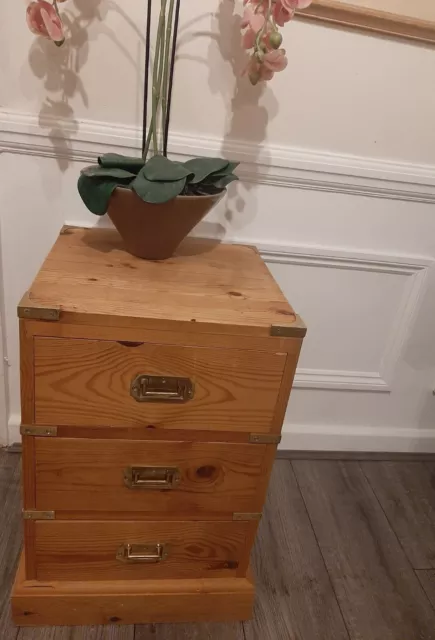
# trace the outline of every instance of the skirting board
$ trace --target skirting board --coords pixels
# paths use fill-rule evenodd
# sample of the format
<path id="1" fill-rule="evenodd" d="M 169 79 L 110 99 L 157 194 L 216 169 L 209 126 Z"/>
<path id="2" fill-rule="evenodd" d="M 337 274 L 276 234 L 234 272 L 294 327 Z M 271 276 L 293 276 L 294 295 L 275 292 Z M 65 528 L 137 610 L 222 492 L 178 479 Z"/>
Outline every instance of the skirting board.
<path id="1" fill-rule="evenodd" d="M 435 424 L 433 429 L 370 427 L 363 427 L 336 425 L 299 425 L 285 424 L 283 431 L 279 451 L 322 452 L 341 452 L 345 453 L 358 452 L 372 453 L 376 452 L 389 453 L 435 453 Z"/>

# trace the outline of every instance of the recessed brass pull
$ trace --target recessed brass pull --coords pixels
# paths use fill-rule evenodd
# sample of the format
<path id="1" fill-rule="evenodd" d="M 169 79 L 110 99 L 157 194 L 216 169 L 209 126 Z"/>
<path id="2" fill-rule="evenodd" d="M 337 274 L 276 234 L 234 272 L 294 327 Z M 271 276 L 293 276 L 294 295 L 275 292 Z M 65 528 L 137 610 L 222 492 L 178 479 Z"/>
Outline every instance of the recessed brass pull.
<path id="1" fill-rule="evenodd" d="M 130 392 L 132 397 L 139 402 L 185 402 L 193 398 L 194 394 L 194 387 L 192 381 L 187 378 L 170 377 L 160 376 L 152 376 L 144 374 L 135 377 L 132 382 Z"/>
<path id="2" fill-rule="evenodd" d="M 167 544 L 155 543 L 143 545 L 139 544 L 132 544 L 126 543 L 119 547 L 116 554 L 116 559 L 121 562 L 130 563 L 159 563 L 165 560 L 168 556 Z"/>
<path id="3" fill-rule="evenodd" d="M 174 467 L 167 467 L 129 466 L 124 471 L 124 482 L 127 487 L 131 489 L 164 490 L 174 489 L 180 483 L 181 475 L 179 469 Z"/>

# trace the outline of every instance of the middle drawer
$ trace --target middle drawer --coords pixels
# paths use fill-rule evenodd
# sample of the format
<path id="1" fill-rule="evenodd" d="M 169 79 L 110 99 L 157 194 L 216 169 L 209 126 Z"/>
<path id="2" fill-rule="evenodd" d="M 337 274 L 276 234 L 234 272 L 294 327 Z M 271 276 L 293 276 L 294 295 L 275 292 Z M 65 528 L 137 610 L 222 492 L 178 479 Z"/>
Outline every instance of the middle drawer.
<path id="1" fill-rule="evenodd" d="M 174 517 L 181 515 L 190 519 L 200 519 L 206 514 L 230 515 L 234 512 L 261 512 L 263 504 L 267 471 L 267 448 L 274 445 L 264 445 L 233 443 L 152 441 L 52 438 L 36 437 L 34 450 L 35 462 L 36 510 L 93 512 L 141 512 L 145 514 L 164 514 Z"/>

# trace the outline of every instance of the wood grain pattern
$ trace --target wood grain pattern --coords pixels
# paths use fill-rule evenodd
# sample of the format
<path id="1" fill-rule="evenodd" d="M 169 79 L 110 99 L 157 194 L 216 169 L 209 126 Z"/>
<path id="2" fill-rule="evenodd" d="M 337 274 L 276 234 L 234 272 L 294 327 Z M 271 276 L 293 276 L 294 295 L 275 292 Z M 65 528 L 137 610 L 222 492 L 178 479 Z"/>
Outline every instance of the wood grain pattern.
<path id="1" fill-rule="evenodd" d="M 46 438 L 36 438 L 36 508 L 40 510 L 71 511 L 91 511 L 93 515 L 100 511 L 154 513 L 165 519 L 166 512 L 174 519 L 200 517 L 210 513 L 224 514 L 232 520 L 232 512 L 258 512 L 262 510 L 265 491 L 263 473 L 267 446 L 263 445 L 181 442 L 140 442 L 124 440 L 93 440 Z M 146 489 L 129 489 L 124 482 L 124 471 L 128 466 L 174 467 L 179 469 L 181 476 L 179 484 L 173 489 L 167 490 Z M 62 519 L 62 515 L 57 512 L 57 517 Z"/>
<path id="2" fill-rule="evenodd" d="M 20 487 L 19 483 L 20 471 L 20 457 L 16 454 L 10 454 L 0 448 L 0 512 L 2 521 L 0 527 L 0 640 L 15 640 L 19 630 L 12 624 L 10 617 L 9 596 L 12 583 L 19 557 L 21 542 L 21 516 L 19 506 Z"/>
<path id="3" fill-rule="evenodd" d="M 157 428 L 198 428 L 216 430 L 269 431 L 271 425 L 287 355 L 261 352 L 198 348 L 148 344 L 131 347 L 115 342 L 92 340 L 76 340 L 49 338 L 35 338 L 35 420 L 37 424 L 48 425 L 153 425 Z M 138 403 L 130 394 L 131 381 L 139 374 L 186 377 L 191 379 L 195 386 L 194 398 L 185 403 Z"/>
<path id="4" fill-rule="evenodd" d="M 319 20 L 338 25 L 362 29 L 389 36 L 400 37 L 427 43 L 435 43 L 435 24 L 429 21 L 404 16 L 380 10 L 360 7 L 350 4 L 333 0 L 314 0 L 312 5 L 297 15 L 301 18 Z"/>
<path id="5" fill-rule="evenodd" d="M 383 462 L 379 463 L 363 462 L 361 466 L 378 498 L 387 517 L 413 567 L 417 569 L 428 569 L 435 568 L 435 464 L 430 468 L 422 463 L 414 462 Z"/>
<path id="6" fill-rule="evenodd" d="M 23 504 L 23 509 L 34 509 L 36 502 L 36 486 L 35 463 L 35 438 L 28 436 L 22 436 L 22 482 Z"/>
<path id="7" fill-rule="evenodd" d="M 224 578 L 164 580 L 132 580 L 74 582 L 66 581 L 41 583 L 24 581 L 23 558 L 14 585 L 12 600 L 12 612 L 15 623 L 22 626 L 108 624 L 176 622 L 188 622 L 244 620 L 251 617 L 254 593 L 252 581 L 247 578 Z"/>
<path id="8" fill-rule="evenodd" d="M 419 580 L 426 594 L 435 611 L 435 570 L 417 570 L 416 573 Z"/>
<path id="9" fill-rule="evenodd" d="M 96 325 L 74 324 L 68 324 L 64 322 L 48 322 L 27 320 L 24 325 L 27 336 L 33 336 L 84 339 L 93 339 L 135 343 L 140 342 L 185 346 L 262 351 L 277 353 L 288 353 L 296 357 L 299 352 L 300 346 L 300 338 L 272 336 L 250 336 L 230 335 L 223 333 L 200 333 L 192 331 L 144 329 L 138 328 L 113 326 L 109 323 Z"/>
<path id="10" fill-rule="evenodd" d="M 163 624 L 159 625 L 137 625 L 135 631 L 135 640 L 245 640 L 244 636 L 242 622 L 228 624 L 216 623 L 182 624 L 174 625 Z"/>
<path id="11" fill-rule="evenodd" d="M 154 425 L 142 426 L 118 427 L 93 425 L 95 426 L 83 426 L 59 425 L 57 428 L 57 435 L 58 439 L 65 438 L 96 439 L 101 440 L 118 440 L 127 439 L 133 441 L 159 441 L 164 442 L 179 441 L 202 442 L 231 443 L 237 443 L 248 444 L 250 441 L 250 433 L 241 431 L 215 431 L 199 429 L 192 430 L 184 429 L 156 429 Z"/>
<path id="12" fill-rule="evenodd" d="M 24 627 L 20 628 L 17 640 L 134 640 L 134 625 L 128 625 L 118 626 L 109 624 L 104 626 L 80 626 L 70 627 L 66 626 L 50 627 Z"/>
<path id="13" fill-rule="evenodd" d="M 246 640 L 348 640 L 348 635 L 303 502 L 290 463 L 280 460 L 274 467 L 266 507 L 259 529 L 254 555 L 254 570 L 257 581 L 257 595 L 254 621 L 245 624 Z"/>
<path id="14" fill-rule="evenodd" d="M 277 433 L 281 433 L 283 423 L 288 406 L 291 391 L 302 345 L 302 339 L 300 339 L 296 353 L 291 355 L 289 354 L 286 360 L 285 368 L 283 373 L 281 386 L 279 392 L 274 414 L 272 428 L 272 432 Z M 294 339 L 293 342 L 296 343 L 298 339 Z"/>
<path id="15" fill-rule="evenodd" d="M 155 521 L 40 521 L 36 521 L 36 563 L 38 580 L 107 580 L 169 578 L 233 577 L 239 572 L 246 572 L 248 566 L 242 566 L 246 539 L 253 522 Z M 127 543 L 144 545 L 159 543 L 168 545 L 168 558 L 158 564 L 129 564 L 116 560 L 116 552 L 120 546 Z"/>
<path id="16" fill-rule="evenodd" d="M 311 462 L 293 461 L 293 466 L 329 573 L 351 638 L 366 640 L 404 639 L 408 640 L 435 639 L 434 613 L 370 486 L 357 463 L 333 462 Z"/>
<path id="17" fill-rule="evenodd" d="M 20 383 L 21 405 L 21 418 L 23 422 L 29 424 L 33 423 L 34 417 L 34 351 L 33 336 L 26 331 L 26 321 L 19 319 L 20 353 Z"/>
<path id="18" fill-rule="evenodd" d="M 94 324 L 104 315 L 104 323 L 116 325 L 125 320 L 131 325 L 159 329 L 178 329 L 194 325 L 194 332 L 207 331 L 248 335 L 269 335 L 271 324 L 297 325 L 296 316 L 256 250 L 252 247 L 222 244 L 196 239 L 188 239 L 173 258 L 159 262 L 142 260 L 129 255 L 123 250 L 121 238 L 113 229 L 67 229 L 61 234 L 29 291 L 27 305 L 61 308 L 61 321 Z"/>

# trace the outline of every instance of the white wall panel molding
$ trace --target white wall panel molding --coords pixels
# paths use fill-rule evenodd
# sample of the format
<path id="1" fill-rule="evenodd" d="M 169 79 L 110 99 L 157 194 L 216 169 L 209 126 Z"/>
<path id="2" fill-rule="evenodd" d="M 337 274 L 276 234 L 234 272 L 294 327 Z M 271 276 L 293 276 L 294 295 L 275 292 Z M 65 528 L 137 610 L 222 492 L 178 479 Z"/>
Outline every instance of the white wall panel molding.
<path id="1" fill-rule="evenodd" d="M 252 144 L 208 136 L 203 137 L 174 132 L 170 138 L 170 151 L 180 157 L 198 155 L 225 155 L 241 162 L 239 173 L 244 180 L 269 185 L 426 203 L 435 203 L 435 167 L 431 165 L 415 164 L 299 148 Z M 99 155 L 110 150 L 122 153 L 132 153 L 140 147 L 140 132 L 137 127 L 85 120 L 72 123 L 68 120 L 46 118 L 41 123 L 37 115 L 0 110 L 0 151 L 44 157 L 64 158 L 72 161 L 91 162 Z M 53 130 L 62 131 L 63 136 L 58 138 L 50 137 L 48 132 Z"/>
<path id="2" fill-rule="evenodd" d="M 273 263 L 333 269 L 355 270 L 363 272 L 400 275 L 411 280 L 404 285 L 404 293 L 396 313 L 394 324 L 391 328 L 390 337 L 381 360 L 381 366 L 379 372 L 361 371 L 349 371 L 310 369 L 299 368 L 295 377 L 294 388 L 354 391 L 391 392 L 390 380 L 394 377 L 396 364 L 400 357 L 401 351 L 410 332 L 424 294 L 428 270 L 433 266 L 434 261 L 427 257 L 407 255 L 380 254 L 343 249 L 312 246 L 275 246 L 258 243 L 257 247 L 266 263 Z"/>

